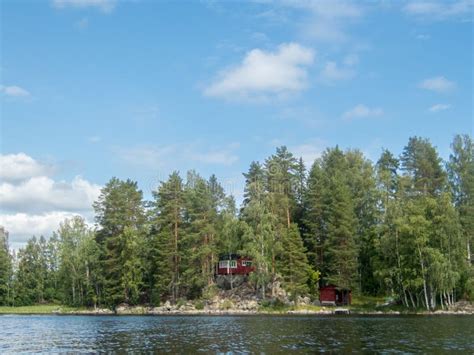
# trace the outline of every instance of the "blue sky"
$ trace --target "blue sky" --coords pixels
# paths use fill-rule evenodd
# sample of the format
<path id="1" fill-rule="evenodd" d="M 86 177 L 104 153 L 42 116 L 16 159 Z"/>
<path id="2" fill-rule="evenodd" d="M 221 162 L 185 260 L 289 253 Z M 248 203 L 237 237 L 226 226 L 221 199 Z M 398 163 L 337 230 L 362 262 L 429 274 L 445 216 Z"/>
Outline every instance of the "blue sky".
<path id="1" fill-rule="evenodd" d="M 264 1 L 240 2 L 192 1 L 187 2 L 86 0 L 19 1 L 2 0 L 1 5 L 1 140 L 0 223 L 10 230 L 12 246 L 19 246 L 32 234 L 49 234 L 63 217 L 81 213 L 92 222 L 91 204 L 101 187 L 112 176 L 137 179 L 147 198 L 153 187 L 173 170 L 195 169 L 206 177 L 215 172 L 227 189 L 239 199 L 242 189 L 242 174 L 253 160 L 262 160 L 273 152 L 276 146 L 285 145 L 309 164 L 327 147 L 338 144 L 345 148 L 358 148 L 375 161 L 384 146 L 398 155 L 411 135 L 429 137 L 444 158 L 448 157 L 450 143 L 455 133 L 473 133 L 473 1 Z"/>

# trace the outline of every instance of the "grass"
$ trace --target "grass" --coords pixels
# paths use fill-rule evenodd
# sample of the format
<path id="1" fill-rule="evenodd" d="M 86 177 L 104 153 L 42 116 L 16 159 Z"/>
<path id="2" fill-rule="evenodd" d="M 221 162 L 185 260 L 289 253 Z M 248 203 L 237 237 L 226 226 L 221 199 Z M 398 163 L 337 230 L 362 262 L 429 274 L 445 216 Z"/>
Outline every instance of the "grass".
<path id="1" fill-rule="evenodd" d="M 350 307 L 347 307 L 353 310 L 368 311 L 374 311 L 385 303 L 386 301 L 385 297 L 381 297 L 361 295 L 353 295 L 352 299 L 352 303 Z"/>
<path id="2" fill-rule="evenodd" d="M 279 301 L 274 301 L 266 300 L 268 301 L 263 301 L 259 309 L 259 312 L 266 313 L 284 314 L 290 311 L 303 311 L 318 312 L 327 308 L 310 304 L 308 305 L 303 304 L 291 306 Z"/>
<path id="3" fill-rule="evenodd" d="M 0 307 L 0 314 L 51 314 L 59 312 L 64 313 L 81 310 L 81 308 L 72 307 L 56 304 L 43 304 L 39 305 L 24 306 L 14 307 Z"/>

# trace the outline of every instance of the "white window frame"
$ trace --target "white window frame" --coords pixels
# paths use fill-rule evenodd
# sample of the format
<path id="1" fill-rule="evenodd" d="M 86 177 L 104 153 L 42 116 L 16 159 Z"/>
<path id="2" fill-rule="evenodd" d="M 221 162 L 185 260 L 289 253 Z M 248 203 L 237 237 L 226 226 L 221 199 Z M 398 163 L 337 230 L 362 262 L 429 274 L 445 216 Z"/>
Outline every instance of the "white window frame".
<path id="1" fill-rule="evenodd" d="M 221 269 L 225 269 L 229 268 L 229 260 L 222 260 L 220 261 L 219 262 L 219 268 Z"/>

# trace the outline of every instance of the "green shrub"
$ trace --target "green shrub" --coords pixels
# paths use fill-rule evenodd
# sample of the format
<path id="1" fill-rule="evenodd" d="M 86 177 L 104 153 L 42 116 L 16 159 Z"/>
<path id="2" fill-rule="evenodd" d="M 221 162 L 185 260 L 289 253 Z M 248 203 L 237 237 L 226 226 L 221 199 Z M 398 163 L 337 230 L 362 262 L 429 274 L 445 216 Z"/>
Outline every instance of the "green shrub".
<path id="1" fill-rule="evenodd" d="M 179 309 L 180 308 L 186 304 L 186 300 L 182 298 L 181 298 L 177 300 L 176 305 Z"/>
<path id="2" fill-rule="evenodd" d="M 208 286 L 203 290 L 202 295 L 202 299 L 205 300 L 209 300 L 215 297 L 218 293 L 218 289 L 216 285 L 210 285 L 212 286 Z"/>
<path id="3" fill-rule="evenodd" d="M 220 305 L 220 309 L 227 310 L 233 308 L 234 305 L 233 302 L 227 299 Z"/>

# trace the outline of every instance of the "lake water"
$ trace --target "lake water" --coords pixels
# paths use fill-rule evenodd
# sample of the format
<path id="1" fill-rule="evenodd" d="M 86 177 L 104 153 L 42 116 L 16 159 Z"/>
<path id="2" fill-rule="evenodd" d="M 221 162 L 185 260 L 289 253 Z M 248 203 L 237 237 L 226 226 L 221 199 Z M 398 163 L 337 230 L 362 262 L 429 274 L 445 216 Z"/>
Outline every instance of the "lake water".
<path id="1" fill-rule="evenodd" d="M 60 316 L 38 315 L 0 315 L 0 353 L 19 352 L 121 352 L 125 351 L 187 353 L 195 352 L 216 353 L 277 353 L 298 352 L 302 353 L 328 351 L 341 352 L 357 351 L 362 352 L 445 352 L 474 353 L 474 316 L 376 316 L 370 317 L 348 316 Z"/>

